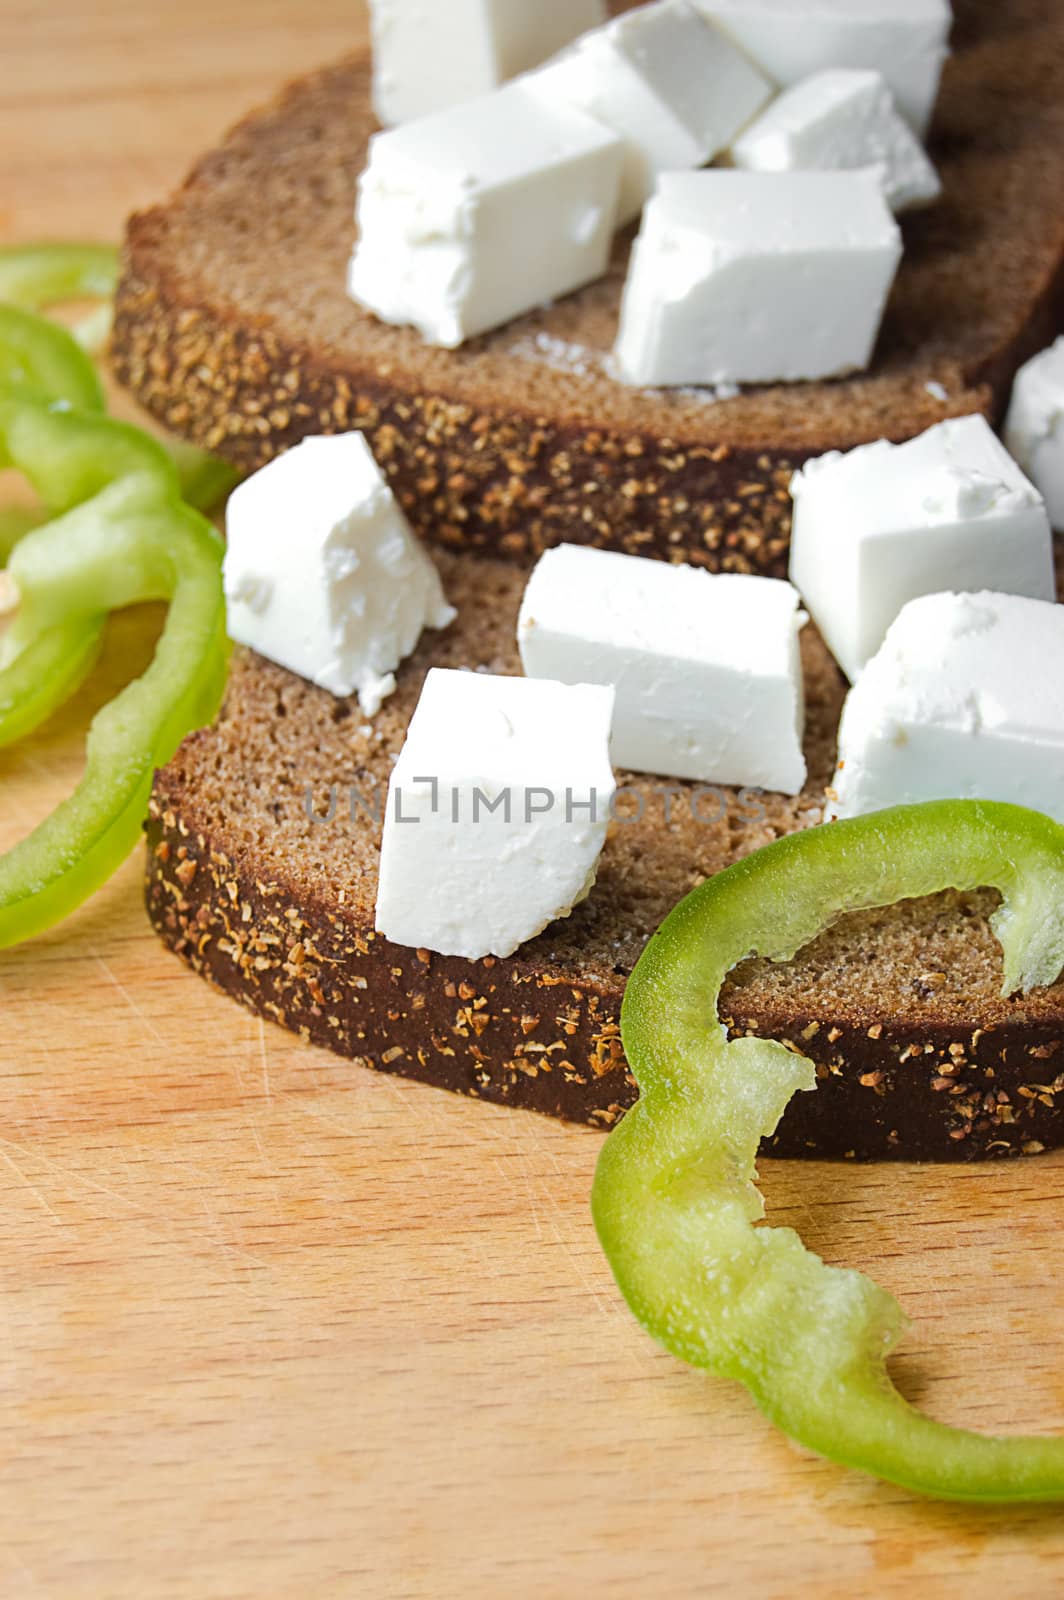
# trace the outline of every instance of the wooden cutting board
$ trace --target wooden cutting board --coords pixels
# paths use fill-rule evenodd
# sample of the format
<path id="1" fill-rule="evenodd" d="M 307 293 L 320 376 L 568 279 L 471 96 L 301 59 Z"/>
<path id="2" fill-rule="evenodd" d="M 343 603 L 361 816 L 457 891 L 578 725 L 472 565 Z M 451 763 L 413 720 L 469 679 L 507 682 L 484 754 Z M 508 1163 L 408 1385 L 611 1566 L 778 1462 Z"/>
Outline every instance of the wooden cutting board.
<path id="1" fill-rule="evenodd" d="M 729 1596 L 1044 1596 L 1064 1592 L 1064 1510 L 982 1510 L 928 1504 L 801 1455 L 772 1432 L 740 1389 L 695 1375 L 655 1349 L 622 1308 L 592 1233 L 587 1197 L 600 1136 L 378 1077 L 302 1045 L 212 993 L 155 943 L 141 910 L 138 858 L 69 925 L 25 949 L 0 954 L 0 1360 L 0 1595 L 144 1600 L 293 1597 Z M 361 35 L 361 14 L 346 0 L 193 0 L 169 9 L 131 0 L 4 0 L 0 94 L 0 231 L 7 236 L 118 236 L 125 211 L 162 193 L 199 149 L 286 75 L 341 52 Z M 896 1368 L 904 1389 L 942 1418 L 988 1429 L 1064 1430 L 1064 1156 L 987 1169 L 765 1165 L 768 1205 L 829 1259 L 865 1267 L 901 1297 L 916 1325 Z M 51 730 L 0 758 L 0 849 L 41 816 L 75 779 L 85 719 L 150 649 L 152 620 L 137 616 L 114 628 L 101 674 Z"/>

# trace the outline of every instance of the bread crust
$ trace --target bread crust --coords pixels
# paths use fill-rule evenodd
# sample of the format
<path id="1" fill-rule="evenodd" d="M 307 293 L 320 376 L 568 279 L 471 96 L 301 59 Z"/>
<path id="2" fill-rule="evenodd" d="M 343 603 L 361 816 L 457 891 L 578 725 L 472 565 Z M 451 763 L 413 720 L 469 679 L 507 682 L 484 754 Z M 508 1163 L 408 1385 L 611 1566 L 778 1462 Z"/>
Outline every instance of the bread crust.
<path id="1" fill-rule="evenodd" d="M 946 186 L 940 205 L 905 220 L 906 254 L 871 372 L 832 383 L 759 388 L 727 401 L 626 390 L 605 371 L 625 270 L 629 239 L 620 239 L 607 280 L 455 352 L 432 351 L 411 330 L 386 327 L 348 302 L 343 288 L 355 185 L 371 129 L 368 61 L 356 58 L 303 80 L 235 128 L 166 205 L 131 218 L 112 343 L 115 372 L 143 405 L 171 429 L 251 469 L 311 432 L 363 428 L 418 532 L 447 546 L 526 560 L 565 539 L 740 571 L 783 572 L 789 534 L 788 478 L 807 456 L 881 437 L 903 439 L 950 415 L 1000 412 L 1017 365 L 1056 334 L 1064 307 L 1064 19 L 1047 0 L 957 0 L 957 51 L 947 70 L 933 148 Z"/>
<path id="2" fill-rule="evenodd" d="M 394 946 L 363 921 L 308 896 L 305 885 L 257 878 L 170 804 L 166 772 L 157 783 L 148 826 L 147 908 L 165 944 L 212 984 L 257 1014 L 356 1062 L 476 1098 L 608 1129 L 636 1099 L 636 1089 L 621 1048 L 619 1019 L 624 983 L 573 982 L 525 957 L 472 962 Z M 752 1033 L 785 1041 L 817 1064 L 818 1091 L 794 1097 L 763 1153 L 785 1157 L 962 1161 L 1037 1153 L 1064 1144 L 1064 1014 L 1036 1021 L 1019 1018 L 964 1029 L 947 1020 L 910 1021 L 821 1015 L 809 1009 L 783 1014 L 744 1015 L 724 1014 L 732 1037 Z"/>
<path id="3" fill-rule="evenodd" d="M 635 824 L 612 825 L 590 899 L 508 959 L 469 961 L 396 946 L 373 932 L 381 816 L 362 810 L 383 793 L 427 671 L 435 665 L 519 672 L 514 630 L 524 574 L 509 565 L 441 554 L 442 581 L 460 615 L 451 629 L 425 636 L 373 724 L 364 724 L 354 703 L 340 700 L 247 651 L 236 652 L 225 704 L 215 726 L 191 737 L 156 779 L 148 829 L 147 906 L 164 942 L 204 977 L 255 1012 L 345 1056 L 476 1097 L 608 1128 L 635 1097 L 619 1037 L 620 1004 L 627 975 L 653 929 L 688 888 L 775 836 L 815 824 L 830 775 L 843 682 L 815 629 L 803 636 L 809 781 L 802 795 L 752 797 L 721 789 L 719 817 L 695 801 L 699 786 L 677 783 L 666 811 L 658 778 L 619 774 L 626 815 L 637 792 L 647 801 Z M 1064 1142 L 1064 982 L 1027 997 L 1000 997 L 1000 952 L 987 926 L 993 895 L 944 896 L 847 919 L 786 965 L 747 961 L 730 976 L 719 1011 L 732 1032 L 784 1038 L 818 1063 L 819 1091 L 795 1098 L 768 1149 L 781 1155 L 952 1160 L 1016 1154 Z M 361 796 L 356 818 L 347 799 L 350 788 Z"/>

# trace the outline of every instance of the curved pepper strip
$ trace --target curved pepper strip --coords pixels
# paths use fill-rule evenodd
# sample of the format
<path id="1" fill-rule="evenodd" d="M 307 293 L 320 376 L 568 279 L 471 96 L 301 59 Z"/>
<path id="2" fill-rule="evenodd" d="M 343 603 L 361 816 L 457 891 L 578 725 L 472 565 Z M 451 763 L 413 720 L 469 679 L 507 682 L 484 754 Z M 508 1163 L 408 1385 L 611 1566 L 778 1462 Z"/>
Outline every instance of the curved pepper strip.
<path id="1" fill-rule="evenodd" d="M 164 449 L 141 431 L 92 413 L 58 409 L 16 391 L 0 392 L 0 464 L 17 467 L 29 478 L 51 515 L 61 515 L 82 502 L 101 498 L 87 514 L 104 523 L 110 506 L 100 493 L 123 478 L 153 484 L 158 495 L 177 499 L 178 477 Z M 0 640 L 0 748 L 33 731 L 66 702 L 84 680 L 98 656 L 106 619 L 104 607 L 94 614 L 83 602 L 84 592 L 67 615 L 46 626 L 35 615 L 32 589 L 26 591 L 18 576 L 27 541 L 44 533 L 43 527 L 17 541 L 9 558 L 6 582 L 18 603 L 16 616 Z"/>
<path id="2" fill-rule="evenodd" d="M 622 1009 L 622 1038 L 641 1098 L 608 1138 L 598 1165 L 592 1202 L 596 1227 L 621 1291 L 641 1324 L 672 1353 L 697 1367 L 743 1382 L 765 1414 L 791 1438 L 826 1457 L 927 1495 L 968 1501 L 1034 1501 L 1064 1498 L 1064 1439 L 987 1437 L 940 1425 L 910 1406 L 890 1383 L 885 1362 L 907 1326 L 896 1300 L 861 1274 L 830 1267 L 806 1249 L 793 1229 L 754 1226 L 764 1215 L 754 1167 L 760 1140 L 773 1132 L 792 1094 L 816 1085 L 812 1063 L 776 1042 L 750 1037 L 729 1042 L 717 1015 L 717 996 L 728 972 L 750 953 L 785 961 L 844 913 L 954 888 L 997 887 L 1004 900 L 993 922 L 1004 953 L 1004 994 L 1054 982 L 1064 967 L 1064 828 L 1033 812 L 1002 804 L 952 801 L 901 808 L 785 837 L 705 883 L 678 906 L 649 943 L 629 982 Z"/>
<path id="3" fill-rule="evenodd" d="M 182 500 L 197 509 L 207 513 L 218 505 L 240 481 L 242 475 L 227 462 L 202 450 L 198 447 L 177 439 L 169 439 L 166 448 L 177 471 Z"/>
<path id="4" fill-rule="evenodd" d="M 73 418 L 57 427 L 47 421 L 53 406 L 103 412 L 104 396 L 93 363 L 67 331 L 26 310 L 0 304 L 0 397 L 7 399 L 0 420 L 0 465 L 21 465 L 47 499 L 49 512 L 61 511 L 107 481 L 133 471 L 154 473 L 166 494 L 176 487 L 185 501 L 204 509 L 216 503 L 238 480 L 234 470 L 192 446 L 176 445 L 168 452 L 139 430 L 112 423 L 76 430 Z M 92 669 L 102 644 L 105 616 L 81 616 L 63 621 L 46 634 L 20 640 L 13 629 L 0 651 L 0 702 L 0 748 L 30 734 L 71 697 Z M 70 296 L 110 292 L 117 270 L 117 253 L 95 247 L 57 246 L 0 251 L 0 290 L 37 306 Z M 15 506 L 0 516 L 0 563 L 7 561 L 19 540 L 42 520 L 41 515 Z M 55 481 L 58 462 L 80 463 L 74 481 Z"/>
<path id="5" fill-rule="evenodd" d="M 153 598 L 171 601 L 167 621 L 148 672 L 98 713 L 88 733 L 85 774 L 76 792 L 0 861 L 0 947 L 29 937 L 61 919 L 109 877 L 138 841 L 155 767 L 168 761 L 185 733 L 211 719 L 221 699 L 227 655 L 220 539 L 206 520 L 179 500 L 177 472 L 163 448 L 139 430 L 91 413 L 57 409 L 31 398 L 0 393 L 0 457 L 23 471 L 57 518 L 25 535 L 13 550 L 6 575 L 18 604 L 4 642 L 6 668 L 0 672 L 0 743 L 25 731 L 64 698 L 69 674 L 110 610 Z M 25 694 L 35 682 L 40 686 L 36 703 Z"/>
<path id="6" fill-rule="evenodd" d="M 44 723 L 71 698 L 90 673 L 98 658 L 102 639 L 103 619 L 79 619 L 51 628 L 17 655 L 8 667 L 0 671 L 0 749 L 8 746 L 27 736 Z"/>
<path id="7" fill-rule="evenodd" d="M 221 584 L 222 541 L 202 516 L 173 497 L 161 496 L 150 482 L 118 486 L 126 498 L 122 513 L 113 503 L 100 518 L 96 501 L 26 537 L 14 556 L 14 575 L 23 595 L 30 595 L 42 627 L 55 626 L 75 605 L 102 612 L 143 600 L 168 600 L 171 606 L 149 670 L 94 716 L 86 744 L 85 775 L 72 796 L 0 860 L 0 947 L 26 939 L 65 917 L 113 873 L 139 841 L 156 766 L 166 765 L 186 733 L 212 719 L 226 682 L 226 612 Z"/>
<path id="8" fill-rule="evenodd" d="M 0 388 L 25 390 L 51 402 L 94 411 L 103 411 L 105 406 L 103 391 L 93 361 L 63 328 L 43 318 L 9 305 L 0 304 Z"/>
<path id="9" fill-rule="evenodd" d="M 44 515 L 34 509 L 20 506 L 0 508 L 0 565 L 5 564 L 15 546 L 26 534 L 46 520 Z"/>
<path id="10" fill-rule="evenodd" d="M 0 337 L 0 385 L 9 384 L 14 361 L 10 345 L 11 320 L 5 328 L 4 317 L 22 314 L 14 335 L 29 358 L 36 385 L 50 398 L 93 409 L 104 409 L 104 394 L 86 350 L 96 353 L 106 342 L 110 329 L 112 302 L 119 275 L 119 254 L 113 247 L 82 244 L 52 244 L 0 248 Z M 236 485 L 241 475 L 228 464 L 194 446 L 174 440 L 167 447 L 177 467 L 183 500 L 201 510 L 210 510 Z M 106 304 L 69 332 L 33 314 L 64 301 L 101 298 Z M 79 393 L 72 392 L 75 381 L 81 385 Z M 55 367 L 47 371 L 45 362 L 55 362 Z"/>
<path id="11" fill-rule="evenodd" d="M 68 243 L 59 245 L 15 246 L 0 250 L 0 302 L 37 312 L 60 302 L 81 299 L 99 299 L 105 303 L 75 326 L 73 336 L 82 348 L 94 355 L 103 349 L 110 334 L 112 315 L 111 303 L 118 281 L 118 254 L 114 247 Z"/>
<path id="12" fill-rule="evenodd" d="M 94 364 L 65 330 L 15 306 L 0 304 L 0 391 L 29 394 L 55 404 L 103 412 L 104 396 Z M 6 561 L 18 540 L 44 519 L 44 513 L 17 506 L 0 511 L 0 564 Z M 0 252 L 0 284 L 3 278 L 2 263 L 5 252 Z M 0 465 L 10 464 L 0 452 Z"/>
<path id="13" fill-rule="evenodd" d="M 222 542 L 209 523 L 148 475 L 128 478 L 29 535 L 17 546 L 9 570 L 22 597 L 17 628 L 23 638 L 41 640 L 69 621 L 146 600 L 169 600 L 168 616 L 149 669 L 96 715 L 88 734 L 84 777 L 73 795 L 0 860 L 0 947 L 28 938 L 62 919 L 108 878 L 137 844 L 148 805 L 154 769 L 171 758 L 184 735 L 213 718 L 223 692 L 228 649 L 221 578 Z"/>
<path id="14" fill-rule="evenodd" d="M 61 244 L 17 245 L 0 249 L 0 301 L 36 312 L 61 302 L 81 299 L 112 299 L 117 285 L 119 266 L 118 252 L 110 245 L 65 243 Z"/>
<path id="15" fill-rule="evenodd" d="M 7 398 L 0 424 L 0 465 L 19 465 L 6 443 L 6 431 L 15 429 L 16 408 L 35 398 L 19 431 L 23 436 L 44 407 L 82 408 L 100 414 L 104 408 L 104 395 L 93 363 L 66 330 L 16 306 L 0 305 L 0 394 Z M 15 661 L 0 673 L 0 748 L 24 737 L 49 718 L 80 686 L 96 662 L 102 640 L 105 617 L 70 619 L 27 643 Z M 68 262 L 62 275 L 53 274 L 50 287 L 59 298 L 63 291 L 86 292 L 101 286 L 99 263 L 75 250 L 75 272 Z M 6 512 L 0 524 L 0 561 L 7 561 L 19 540 L 41 522 L 41 514 L 15 507 Z M 0 288 L 14 292 L 20 285 L 4 281 L 4 268 L 29 255 L 37 266 L 42 252 L 0 252 Z M 90 433 L 85 448 L 99 451 L 110 460 L 110 435 L 103 440 Z M 60 452 L 73 450 L 74 426 L 69 423 L 60 429 Z M 64 510 L 70 498 L 61 493 L 48 511 Z M 9 638 L 0 650 L 0 661 L 9 660 L 14 652 Z M 161 458 L 152 446 L 151 467 L 158 468 Z M 44 424 L 49 439 L 57 431 Z M 28 292 L 29 284 L 25 277 L 20 287 Z M 37 299 L 43 297 L 39 279 Z M 49 472 L 46 487 L 53 488 Z"/>
<path id="16" fill-rule="evenodd" d="M 228 651 L 221 575 L 222 543 L 208 522 L 181 499 L 181 490 L 215 498 L 236 476 L 198 451 L 181 448 L 179 465 L 148 434 L 102 416 L 104 397 L 93 365 L 73 337 L 30 311 L 63 299 L 112 294 L 117 271 L 116 253 L 94 247 L 58 246 L 0 251 L 0 298 L 18 303 L 0 307 L 0 465 L 18 468 L 29 478 L 53 520 L 39 527 L 39 516 L 16 509 L 0 526 L 0 623 L 0 746 L 30 732 L 67 699 L 92 666 L 108 611 L 145 600 L 168 600 L 168 616 L 150 668 L 96 715 L 88 734 L 84 776 L 77 789 L 35 831 L 0 859 L 0 946 L 23 940 L 60 920 L 112 874 L 138 841 L 156 766 L 168 761 L 185 733 L 212 719 L 223 692 Z"/>

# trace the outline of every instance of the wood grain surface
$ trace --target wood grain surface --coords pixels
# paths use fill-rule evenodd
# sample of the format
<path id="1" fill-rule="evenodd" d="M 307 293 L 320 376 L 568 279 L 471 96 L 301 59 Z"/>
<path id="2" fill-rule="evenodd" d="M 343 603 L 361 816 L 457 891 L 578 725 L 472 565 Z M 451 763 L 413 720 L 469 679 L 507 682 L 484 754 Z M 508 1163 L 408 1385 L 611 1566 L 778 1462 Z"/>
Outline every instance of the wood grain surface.
<path id="1" fill-rule="evenodd" d="M 205 1600 L 223 1597 L 666 1596 L 1048 1596 L 1064 1592 L 1064 1511 L 982 1510 L 927 1504 L 800 1454 L 773 1432 L 740 1389 L 687 1372 L 646 1340 L 620 1303 L 592 1233 L 587 1196 L 600 1136 L 375 1076 L 302 1045 L 211 993 L 154 942 L 141 908 L 138 859 L 64 929 L 0 958 L 0 1595 Z M 159 195 L 227 124 L 288 74 L 341 52 L 364 26 L 353 0 L 193 0 L 167 8 L 130 0 L 0 0 L 0 230 L 6 237 L 117 236 L 126 210 Z M 940 1417 L 988 1429 L 1064 1430 L 1064 1157 L 980 1170 L 766 1165 L 763 1180 L 774 1219 L 794 1223 L 828 1259 L 865 1267 L 901 1297 L 916 1325 L 896 1365 L 901 1384 Z M 114 626 L 101 674 L 51 730 L 0 758 L 0 848 L 32 824 L 75 779 L 85 719 L 150 650 L 152 617 L 132 616 Z"/>

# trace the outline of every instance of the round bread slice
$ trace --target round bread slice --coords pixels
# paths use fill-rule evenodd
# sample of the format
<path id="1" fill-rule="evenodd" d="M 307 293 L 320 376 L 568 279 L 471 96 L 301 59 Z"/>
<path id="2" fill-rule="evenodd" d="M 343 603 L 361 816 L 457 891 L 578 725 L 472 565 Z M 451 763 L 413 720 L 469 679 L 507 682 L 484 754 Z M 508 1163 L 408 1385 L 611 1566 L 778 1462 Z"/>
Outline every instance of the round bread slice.
<path id="1" fill-rule="evenodd" d="M 949 415 L 1001 412 L 1017 364 L 1051 341 L 1060 324 L 1064 295 L 1064 11 L 1058 0 L 955 0 L 954 54 L 947 65 L 931 148 L 945 184 L 940 203 L 904 219 L 905 254 L 871 371 L 836 382 L 753 388 L 728 400 L 706 391 L 652 392 L 624 388 L 608 372 L 631 236 L 620 236 L 607 279 L 453 352 L 430 348 L 413 331 L 383 325 L 351 303 L 345 291 L 357 179 L 373 129 L 368 58 L 353 59 L 297 83 L 273 104 L 243 122 L 197 166 L 173 199 L 129 222 L 112 355 L 119 379 L 168 428 L 251 469 L 309 433 L 364 429 L 417 531 L 436 542 L 524 559 L 559 541 L 586 542 L 733 570 L 783 574 L 790 525 L 789 476 L 807 456 L 880 438 L 905 439 Z"/>
<path id="2" fill-rule="evenodd" d="M 354 701 L 340 700 L 249 652 L 237 652 L 224 708 L 216 725 L 187 740 L 173 763 L 157 775 L 149 825 L 147 901 L 151 919 L 166 943 L 205 977 L 258 1013 L 324 1046 L 373 1066 L 463 1093 L 608 1127 L 636 1097 L 620 1043 L 619 1012 L 624 984 L 649 935 L 678 900 L 706 877 L 773 838 L 820 822 L 845 684 L 815 629 L 802 635 L 808 709 L 809 784 L 798 798 L 722 791 L 722 803 L 679 783 L 667 807 L 661 779 L 619 775 L 628 792 L 621 813 L 643 818 L 613 823 L 590 899 L 510 958 L 469 961 L 396 946 L 373 932 L 381 828 L 375 819 L 427 669 L 434 665 L 512 673 L 520 671 L 514 639 L 524 574 L 509 564 L 443 555 L 444 585 L 460 616 L 450 630 L 428 635 L 400 672 L 398 690 L 369 725 Z M 1064 982 L 1024 997 L 1000 997 L 1000 951 L 987 924 L 992 894 L 948 894 L 848 917 L 784 966 L 751 959 L 732 974 L 720 1004 L 732 1034 L 763 1034 L 787 1041 L 817 1062 L 819 1089 L 793 1099 L 770 1149 L 788 1155 L 961 1159 L 1034 1152 L 1064 1141 Z"/>

